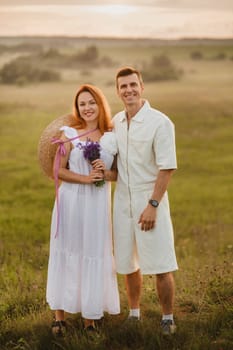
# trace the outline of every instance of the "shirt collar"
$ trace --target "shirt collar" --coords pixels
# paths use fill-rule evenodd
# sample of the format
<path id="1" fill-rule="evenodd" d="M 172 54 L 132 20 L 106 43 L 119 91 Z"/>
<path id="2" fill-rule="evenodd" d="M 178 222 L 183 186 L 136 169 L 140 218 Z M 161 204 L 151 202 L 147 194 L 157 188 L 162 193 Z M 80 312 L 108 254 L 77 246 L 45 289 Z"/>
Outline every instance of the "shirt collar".
<path id="1" fill-rule="evenodd" d="M 144 100 L 144 104 L 143 105 L 140 109 L 132 119 L 134 121 L 139 122 L 143 122 L 144 118 L 144 114 L 150 107 L 150 105 L 148 101 L 146 100 Z M 120 120 L 122 122 L 125 120 L 127 120 L 126 113 L 126 109 L 125 112 L 124 110 L 121 117 Z"/>

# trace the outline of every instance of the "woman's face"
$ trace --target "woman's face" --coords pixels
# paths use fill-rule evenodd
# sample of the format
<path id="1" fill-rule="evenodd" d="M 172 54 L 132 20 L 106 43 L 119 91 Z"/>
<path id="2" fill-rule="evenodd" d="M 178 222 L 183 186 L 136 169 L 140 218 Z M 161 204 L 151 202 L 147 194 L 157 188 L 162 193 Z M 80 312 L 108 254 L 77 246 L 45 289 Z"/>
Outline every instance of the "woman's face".
<path id="1" fill-rule="evenodd" d="M 77 101 L 79 111 L 81 118 L 83 118 L 88 124 L 88 122 L 92 122 L 98 119 L 99 113 L 99 108 L 94 98 L 89 91 L 84 91 L 79 94 Z"/>

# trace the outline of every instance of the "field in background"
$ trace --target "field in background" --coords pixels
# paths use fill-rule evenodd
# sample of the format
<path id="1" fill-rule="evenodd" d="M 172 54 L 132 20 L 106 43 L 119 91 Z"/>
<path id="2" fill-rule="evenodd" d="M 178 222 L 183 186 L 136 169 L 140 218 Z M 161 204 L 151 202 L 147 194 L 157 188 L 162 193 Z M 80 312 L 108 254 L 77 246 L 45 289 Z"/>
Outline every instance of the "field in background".
<path id="1" fill-rule="evenodd" d="M 1 186 L 0 193 L 0 349 L 84 349 L 88 348 L 118 350 L 135 349 L 230 350 L 233 346 L 233 288 L 232 284 L 233 250 L 232 236 L 233 222 L 232 210 L 233 194 L 233 100 L 233 41 L 182 41 L 178 42 L 80 39 L 76 40 L 28 39 L 22 38 L 21 42 L 41 44 L 46 50 L 55 46 L 65 53 L 71 53 L 94 44 L 102 57 L 107 55 L 116 63 L 109 67 L 59 68 L 62 78 L 60 82 L 23 85 L 0 85 Z M 176 285 L 175 314 L 179 332 L 171 339 L 163 339 L 159 332 L 160 311 L 152 277 L 146 276 L 144 280 L 142 307 L 143 325 L 137 329 L 122 329 L 121 324 L 127 314 L 127 304 L 123 278 L 119 276 L 122 312 L 118 317 L 107 317 L 99 326 L 106 334 L 98 344 L 89 344 L 82 332 L 80 315 L 70 316 L 71 335 L 63 342 L 54 341 L 49 333 L 52 315 L 45 301 L 45 293 L 48 253 L 50 217 L 54 199 L 54 184 L 42 174 L 37 162 L 37 144 L 43 129 L 56 117 L 70 112 L 77 87 L 86 82 L 98 85 L 109 99 L 113 114 L 123 108 L 115 93 L 114 78 L 117 67 L 127 64 L 139 66 L 159 54 L 165 54 L 184 72 L 179 80 L 147 83 L 144 96 L 150 100 L 151 105 L 169 115 L 176 127 L 177 151 L 179 170 L 175 173 L 169 188 L 169 192 L 174 228 L 179 271 L 175 273 Z M 6 50 L 0 53 L 0 68 L 12 59 L 28 52 Z M 21 43 L 19 39 L 0 38 L 0 44 L 12 47 Z M 192 59 L 191 54 L 197 51 L 202 54 L 201 59 Z"/>

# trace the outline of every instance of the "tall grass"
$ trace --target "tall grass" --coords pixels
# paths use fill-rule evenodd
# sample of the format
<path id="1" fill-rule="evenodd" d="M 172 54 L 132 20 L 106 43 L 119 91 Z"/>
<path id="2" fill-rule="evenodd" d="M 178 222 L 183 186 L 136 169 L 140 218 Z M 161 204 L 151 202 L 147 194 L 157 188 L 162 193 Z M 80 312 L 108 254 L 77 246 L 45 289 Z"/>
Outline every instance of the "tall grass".
<path id="1" fill-rule="evenodd" d="M 121 315 L 113 317 L 107 316 L 98 323 L 102 335 L 97 343 L 90 343 L 83 333 L 81 315 L 68 315 L 69 331 L 64 341 L 52 339 L 50 329 L 52 314 L 45 301 L 45 291 L 47 271 L 50 220 L 54 197 L 54 184 L 42 174 L 37 162 L 37 146 L 40 135 L 45 126 L 57 116 L 70 112 L 76 88 L 81 83 L 79 73 L 72 79 L 59 83 L 43 84 L 26 87 L 5 87 L 0 96 L 1 134 L 0 244 L 0 349 L 44 349 L 108 349 L 117 350 L 136 349 L 229 350 L 233 348 L 233 311 L 232 260 L 233 253 L 232 234 L 233 223 L 232 214 L 233 189 L 232 178 L 233 163 L 232 82 L 232 62 L 206 60 L 191 62 L 189 54 L 193 48 L 166 48 L 172 53 L 184 71 L 181 81 L 152 84 L 147 84 L 145 94 L 153 106 L 168 114 L 175 123 L 176 129 L 178 163 L 179 167 L 172 180 L 169 190 L 179 270 L 175 273 L 176 287 L 175 315 L 178 328 L 177 334 L 170 338 L 163 338 L 159 331 L 160 308 L 155 290 L 154 278 L 150 275 L 144 278 L 142 301 L 142 324 L 136 328 L 124 328 L 123 322 L 127 314 L 127 300 L 122 276 L 118 276 L 121 299 Z M 91 80 L 105 91 L 114 113 L 123 107 L 116 96 L 113 84 L 109 86 L 109 81 L 114 80 L 114 69 L 92 70 Z M 136 63 L 134 54 L 137 50 L 136 46 L 132 51 L 132 57 L 127 50 L 127 58 Z M 202 50 L 206 57 L 210 52 L 210 48 L 203 46 Z M 119 57 L 124 57 L 124 51 L 114 48 Z M 145 52 L 154 54 L 154 49 L 147 48 Z M 211 54 L 223 48 L 211 48 Z"/>

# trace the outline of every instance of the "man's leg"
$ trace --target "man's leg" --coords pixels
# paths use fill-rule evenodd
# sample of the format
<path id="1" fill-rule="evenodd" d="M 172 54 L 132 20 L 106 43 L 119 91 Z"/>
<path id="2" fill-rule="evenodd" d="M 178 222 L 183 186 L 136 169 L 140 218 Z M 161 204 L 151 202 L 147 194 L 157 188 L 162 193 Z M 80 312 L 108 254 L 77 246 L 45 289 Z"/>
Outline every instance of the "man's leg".
<path id="1" fill-rule="evenodd" d="M 130 315 L 139 319 L 140 317 L 140 301 L 142 285 L 142 276 L 139 269 L 135 272 L 130 274 L 125 275 L 125 281 L 127 294 L 129 307 L 130 307 Z"/>
<path id="2" fill-rule="evenodd" d="M 173 309 L 174 303 L 175 289 L 175 285 L 173 276 L 171 272 L 167 273 L 161 274 L 156 275 L 156 283 L 158 294 L 159 299 L 161 304 L 162 312 L 163 314 L 161 323 L 162 329 L 163 334 L 167 335 L 171 334 L 175 332 L 176 328 L 173 318 Z"/>
<path id="3" fill-rule="evenodd" d="M 173 276 L 171 272 L 167 272 L 169 273 L 165 273 L 156 275 L 156 283 L 158 294 L 159 299 L 161 304 L 163 314 L 166 315 L 171 314 L 173 313 L 173 309 L 175 292 L 175 287 L 174 280 Z"/>

